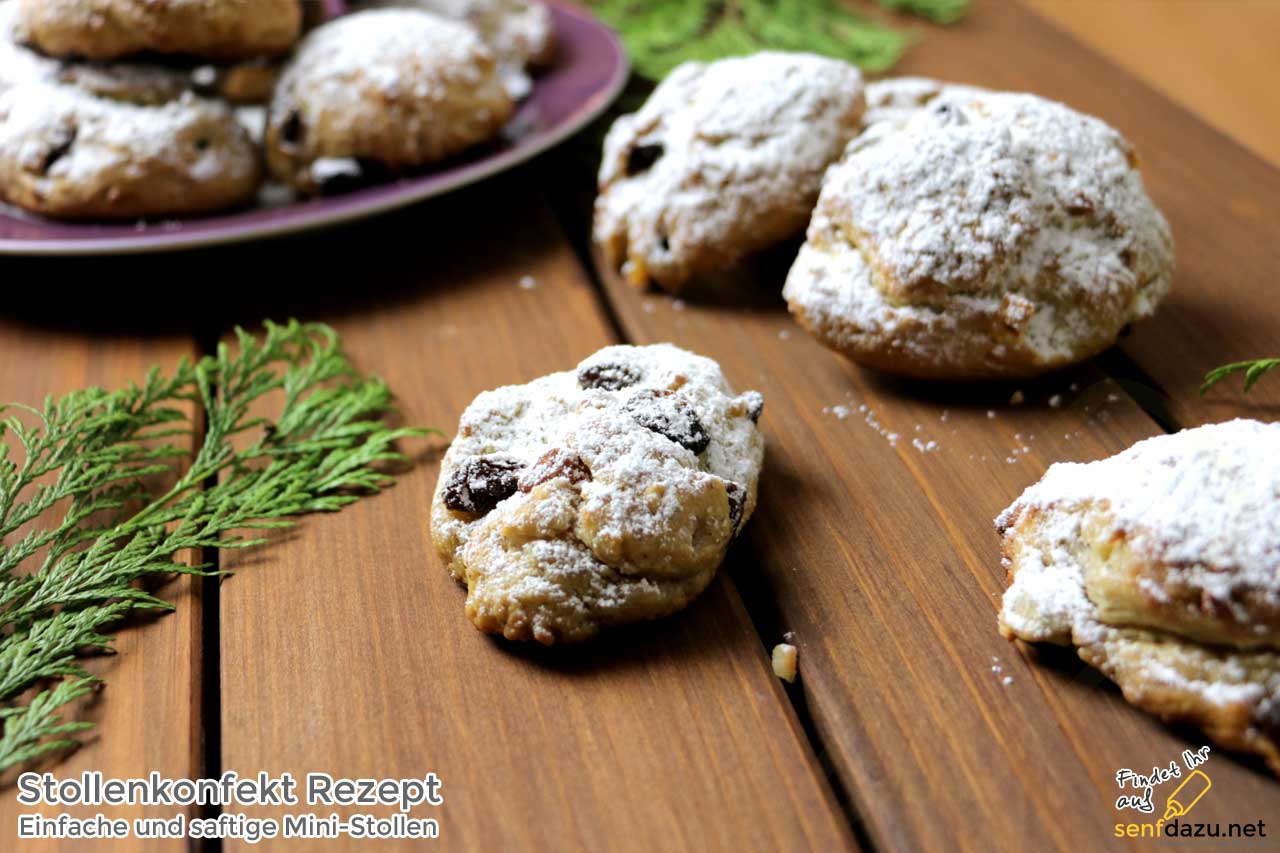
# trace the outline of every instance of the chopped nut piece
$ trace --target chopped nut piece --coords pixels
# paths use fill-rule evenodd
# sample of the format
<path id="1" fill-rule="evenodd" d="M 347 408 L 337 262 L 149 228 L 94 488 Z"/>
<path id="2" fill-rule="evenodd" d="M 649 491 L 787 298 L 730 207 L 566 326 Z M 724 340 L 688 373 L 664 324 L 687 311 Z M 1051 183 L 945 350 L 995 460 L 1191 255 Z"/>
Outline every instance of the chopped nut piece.
<path id="1" fill-rule="evenodd" d="M 772 653 L 772 667 L 776 676 L 790 683 L 794 683 L 797 672 L 797 665 L 798 651 L 795 646 L 785 643 L 774 646 Z"/>

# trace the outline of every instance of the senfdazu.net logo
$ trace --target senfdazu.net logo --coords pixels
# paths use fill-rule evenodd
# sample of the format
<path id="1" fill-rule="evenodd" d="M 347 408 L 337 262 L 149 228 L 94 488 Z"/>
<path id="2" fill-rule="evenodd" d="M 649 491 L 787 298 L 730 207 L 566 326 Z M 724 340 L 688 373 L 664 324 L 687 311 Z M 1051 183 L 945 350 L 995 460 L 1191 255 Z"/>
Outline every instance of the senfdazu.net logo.
<path id="1" fill-rule="evenodd" d="M 1116 811 L 1149 815 L 1153 819 L 1116 822 L 1114 828 L 1114 838 L 1188 839 L 1250 839 L 1267 837 L 1266 824 L 1262 819 L 1246 822 L 1197 822 L 1190 814 L 1212 789 L 1212 779 L 1203 767 L 1209 760 L 1210 747 L 1205 746 L 1197 750 L 1184 750 L 1179 759 L 1171 760 L 1167 766 L 1154 766 L 1148 775 L 1124 767 L 1117 771 L 1115 778 L 1121 792 L 1115 802 Z"/>

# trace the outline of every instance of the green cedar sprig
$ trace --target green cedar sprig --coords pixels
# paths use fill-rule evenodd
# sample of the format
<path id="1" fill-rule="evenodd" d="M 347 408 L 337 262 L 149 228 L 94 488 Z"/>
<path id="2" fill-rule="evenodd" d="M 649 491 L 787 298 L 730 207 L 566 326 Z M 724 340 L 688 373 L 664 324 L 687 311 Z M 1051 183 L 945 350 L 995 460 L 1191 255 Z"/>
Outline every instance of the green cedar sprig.
<path id="1" fill-rule="evenodd" d="M 1264 375 L 1280 366 L 1280 358 L 1264 358 L 1233 363 L 1218 367 L 1208 372 L 1200 389 L 1202 395 L 1215 385 L 1231 375 L 1242 371 L 1245 375 L 1243 390 L 1247 394 L 1252 388 Z"/>
<path id="2" fill-rule="evenodd" d="M 906 13 L 918 15 L 938 24 L 951 24 L 960 20 L 967 12 L 971 0 L 876 0 L 880 5 L 886 8 Z"/>
<path id="3" fill-rule="evenodd" d="M 427 434 L 425 430 L 388 428 L 382 418 L 391 411 L 392 393 L 382 380 L 358 374 L 342 351 L 336 332 L 325 325 L 267 323 L 262 341 L 237 328 L 237 349 L 221 344 L 216 353 L 193 364 L 184 360 L 169 378 L 154 368 L 143 383 L 112 392 L 89 388 L 46 400 L 43 408 L 0 407 L 0 412 L 25 409 L 34 426 L 15 415 L 0 421 L 0 751 L 0 771 L 77 742 L 75 736 L 91 724 L 63 719 L 64 709 L 100 683 L 77 662 L 84 654 L 110 650 L 112 626 L 132 611 L 173 609 L 139 582 L 174 574 L 209 574 L 210 564 L 186 565 L 174 560 L 179 551 L 254 547 L 265 540 L 245 537 L 244 531 L 290 526 L 289 516 L 318 511 L 334 511 L 392 482 L 384 466 L 405 460 L 394 446 L 399 439 Z M 187 413 L 194 405 L 203 409 L 205 420 L 201 446 L 172 485 L 161 491 L 152 487 L 158 475 L 172 474 L 186 453 L 171 439 L 193 434 Z M 274 423 L 251 413 L 256 403 L 275 391 L 282 396 L 282 409 Z M 22 448 L 21 461 L 13 459 L 14 442 Z"/>
<path id="4" fill-rule="evenodd" d="M 692 60 L 705 61 L 769 49 L 816 52 L 848 60 L 868 71 L 883 71 L 896 63 L 911 40 L 909 35 L 854 12 L 838 0 L 592 0 L 593 9 L 621 35 L 638 75 L 658 81 L 679 63 Z M 881 6 L 924 16 L 938 23 L 952 23 L 964 15 L 970 0 L 878 0 Z"/>

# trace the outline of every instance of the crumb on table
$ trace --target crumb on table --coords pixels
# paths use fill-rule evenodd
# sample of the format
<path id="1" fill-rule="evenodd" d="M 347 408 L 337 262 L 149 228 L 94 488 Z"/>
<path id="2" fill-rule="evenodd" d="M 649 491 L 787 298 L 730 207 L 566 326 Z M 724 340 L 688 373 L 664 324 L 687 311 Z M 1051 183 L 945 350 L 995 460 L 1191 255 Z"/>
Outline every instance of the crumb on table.
<path id="1" fill-rule="evenodd" d="M 796 647 L 786 643 L 775 645 L 772 652 L 772 667 L 776 676 L 790 683 L 794 683 L 797 671 L 798 652 Z"/>

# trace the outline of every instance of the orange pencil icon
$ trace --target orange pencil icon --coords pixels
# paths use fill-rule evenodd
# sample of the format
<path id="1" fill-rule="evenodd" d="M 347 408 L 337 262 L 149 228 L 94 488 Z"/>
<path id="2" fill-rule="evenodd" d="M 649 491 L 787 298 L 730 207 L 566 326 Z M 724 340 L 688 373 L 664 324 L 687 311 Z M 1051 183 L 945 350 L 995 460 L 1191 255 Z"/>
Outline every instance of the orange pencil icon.
<path id="1" fill-rule="evenodd" d="M 1211 781 L 1207 775 L 1199 770 L 1195 770 L 1169 795 L 1163 820 L 1181 817 L 1188 813 L 1212 786 Z"/>

